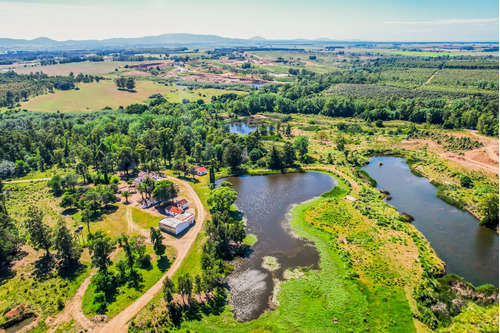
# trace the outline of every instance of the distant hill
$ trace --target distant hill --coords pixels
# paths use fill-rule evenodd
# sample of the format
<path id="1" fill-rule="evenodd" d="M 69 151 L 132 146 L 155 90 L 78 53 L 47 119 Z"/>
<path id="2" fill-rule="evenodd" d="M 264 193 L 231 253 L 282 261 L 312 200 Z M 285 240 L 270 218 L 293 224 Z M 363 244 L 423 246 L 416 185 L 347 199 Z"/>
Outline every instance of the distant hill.
<path id="1" fill-rule="evenodd" d="M 150 47 L 193 46 L 256 46 L 274 44 L 303 45 L 308 43 L 313 44 L 321 42 L 333 42 L 333 40 L 326 39 L 316 40 L 299 39 L 293 40 L 269 40 L 260 36 L 256 36 L 249 39 L 228 38 L 215 35 L 208 35 L 181 33 L 172 33 L 156 36 L 148 36 L 136 38 L 115 38 L 100 40 L 74 40 L 58 41 L 44 37 L 40 37 L 32 40 L 0 38 L 0 49 L 5 51 L 14 50 L 26 51 L 29 50 L 37 51 L 54 50 L 92 50 L 116 48 Z"/>

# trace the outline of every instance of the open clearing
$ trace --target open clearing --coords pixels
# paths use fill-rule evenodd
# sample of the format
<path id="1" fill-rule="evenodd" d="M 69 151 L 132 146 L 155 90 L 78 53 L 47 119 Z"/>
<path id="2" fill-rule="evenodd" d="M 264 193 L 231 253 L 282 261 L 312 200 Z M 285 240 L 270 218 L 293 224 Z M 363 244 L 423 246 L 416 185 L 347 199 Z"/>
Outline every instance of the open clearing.
<path id="1" fill-rule="evenodd" d="M 207 103 L 213 95 L 219 95 L 230 92 L 243 93 L 238 91 L 230 91 L 219 89 L 196 89 L 190 90 L 185 87 L 171 86 L 167 86 L 149 81 L 136 81 L 136 92 L 122 91 L 117 89 L 114 82 L 109 80 L 105 80 L 98 83 L 80 84 L 79 90 L 57 91 L 55 93 L 38 96 L 22 104 L 21 108 L 29 111 L 62 112 L 60 113 L 75 112 L 80 112 L 101 110 L 106 107 L 115 109 L 119 107 L 142 102 L 154 93 L 161 93 L 171 102 L 182 102 L 183 99 L 194 100 L 202 99 Z"/>
<path id="2" fill-rule="evenodd" d="M 32 72 L 42 72 L 51 76 L 62 75 L 67 76 L 71 71 L 76 75 L 79 73 L 96 75 L 94 74 L 105 74 L 116 71 L 117 67 L 119 71 L 124 70 L 124 66 L 127 65 L 131 66 L 156 62 L 158 61 L 129 62 L 119 61 L 87 62 L 68 63 L 44 66 L 37 65 L 29 67 L 24 67 L 26 64 L 17 64 L 0 66 L 0 71 L 11 69 L 20 74 L 28 74 Z"/>

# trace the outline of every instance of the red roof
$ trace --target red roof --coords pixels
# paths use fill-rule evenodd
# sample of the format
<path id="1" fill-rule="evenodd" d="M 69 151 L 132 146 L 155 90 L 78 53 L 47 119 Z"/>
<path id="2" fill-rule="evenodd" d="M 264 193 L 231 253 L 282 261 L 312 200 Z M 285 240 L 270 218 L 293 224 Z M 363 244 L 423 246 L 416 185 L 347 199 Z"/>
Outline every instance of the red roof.
<path id="1" fill-rule="evenodd" d="M 208 170 L 204 167 L 196 167 L 196 170 L 200 172 L 204 172 Z"/>
<path id="2" fill-rule="evenodd" d="M 179 214 L 183 213 L 183 210 L 182 209 L 172 205 L 166 208 L 166 210 L 174 213 Z"/>

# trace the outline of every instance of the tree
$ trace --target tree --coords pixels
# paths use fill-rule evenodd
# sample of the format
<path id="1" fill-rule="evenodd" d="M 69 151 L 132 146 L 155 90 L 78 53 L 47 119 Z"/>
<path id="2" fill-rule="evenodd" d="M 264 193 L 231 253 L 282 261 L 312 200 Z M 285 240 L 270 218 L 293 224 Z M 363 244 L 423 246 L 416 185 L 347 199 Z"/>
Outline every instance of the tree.
<path id="1" fill-rule="evenodd" d="M 127 191 L 122 191 L 121 193 L 124 198 L 125 198 L 127 204 L 128 203 L 129 203 L 128 199 L 131 195 L 131 193 Z"/>
<path id="2" fill-rule="evenodd" d="M 66 208 L 70 208 L 77 207 L 78 205 L 78 201 L 77 196 L 79 195 L 66 192 L 65 192 L 60 203 L 60 206 Z"/>
<path id="3" fill-rule="evenodd" d="M 291 137 L 291 128 L 290 124 L 287 124 L 286 131 L 285 129 L 285 134 L 287 137 Z"/>
<path id="4" fill-rule="evenodd" d="M 212 163 L 210 164 L 209 173 L 209 180 L 211 186 L 212 184 L 212 187 L 215 183 L 215 172 L 213 164 L 214 164 L 212 160 Z"/>
<path id="5" fill-rule="evenodd" d="M 64 188 L 69 187 L 71 191 L 74 191 L 76 186 L 78 185 L 78 175 L 74 174 L 71 174 L 66 176 L 60 181 Z"/>
<path id="6" fill-rule="evenodd" d="M 286 142 L 284 146 L 284 148 L 283 161 L 286 167 L 290 167 L 294 165 L 296 159 L 296 155 L 295 150 L 291 142 Z"/>
<path id="7" fill-rule="evenodd" d="M 201 295 L 201 294 L 204 290 L 203 280 L 201 276 L 200 275 L 196 275 L 194 281 L 194 290 L 195 294 L 202 296 Z"/>
<path id="8" fill-rule="evenodd" d="M 135 259 L 131 243 L 129 241 L 129 236 L 122 233 L 118 240 L 120 246 L 124 251 L 126 255 L 127 259 L 127 263 L 131 272 L 133 273 L 134 272 L 133 267 L 134 267 Z"/>
<path id="9" fill-rule="evenodd" d="M 126 88 L 129 90 L 133 90 L 135 87 L 135 81 L 133 77 L 128 77 L 126 81 Z"/>
<path id="10" fill-rule="evenodd" d="M 150 235 L 151 243 L 153 244 L 153 248 L 156 254 L 161 254 L 163 248 L 162 243 L 164 237 L 160 229 L 156 229 L 152 226 L 150 229 Z"/>
<path id="11" fill-rule="evenodd" d="M 499 221 L 499 196 L 496 194 L 492 194 L 484 199 L 482 206 L 482 212 L 484 216 L 480 223 L 485 226 L 494 227 L 498 225 Z"/>
<path id="12" fill-rule="evenodd" d="M 154 198 L 158 201 L 163 203 L 171 200 L 176 197 L 178 193 L 178 189 L 176 185 L 171 181 L 167 180 L 156 181 L 154 189 L 152 193 Z"/>
<path id="13" fill-rule="evenodd" d="M 118 89 L 125 89 L 125 88 L 127 84 L 127 78 L 121 76 L 119 77 L 114 79 L 114 81 Z"/>
<path id="14" fill-rule="evenodd" d="M 55 256 L 59 261 L 60 267 L 65 268 L 70 267 L 78 262 L 80 258 L 82 250 L 78 245 L 74 237 L 70 232 L 62 218 L 60 218 L 57 223 L 54 229 L 53 234 L 53 243 L 55 252 Z"/>
<path id="15" fill-rule="evenodd" d="M 136 185 L 136 189 L 140 192 L 142 200 L 144 201 L 144 193 L 146 193 L 146 189 L 144 184 L 143 183 L 139 183 Z"/>
<path id="16" fill-rule="evenodd" d="M 101 193 L 101 198 L 102 202 L 105 206 L 107 208 L 110 203 L 113 203 L 117 201 L 116 197 L 111 189 L 107 188 L 104 188 Z"/>
<path id="17" fill-rule="evenodd" d="M 294 141 L 293 145 L 297 152 L 301 161 L 304 162 L 307 160 L 307 156 L 309 144 L 309 140 L 307 136 L 298 136 Z"/>
<path id="18" fill-rule="evenodd" d="M 110 256 L 114 249 L 114 246 L 110 238 L 106 236 L 101 232 L 97 232 L 92 238 L 89 244 L 89 251 L 91 255 L 91 261 L 93 267 L 97 267 L 100 271 L 106 274 L 108 268 L 112 263 Z"/>
<path id="19" fill-rule="evenodd" d="M 19 236 L 17 226 L 14 220 L 9 215 L 6 207 L 2 181 L 0 179 L 0 266 L 12 260 L 22 244 L 22 240 Z"/>
<path id="20" fill-rule="evenodd" d="M 472 188 L 473 186 L 473 182 L 471 177 L 467 175 L 462 175 L 460 178 L 460 183 L 462 187 L 468 188 Z"/>
<path id="21" fill-rule="evenodd" d="M 16 171 L 16 166 L 14 162 L 4 160 L 0 162 L 0 178 L 7 178 L 12 176 L 15 175 Z"/>
<path id="22" fill-rule="evenodd" d="M 146 177 L 142 183 L 144 186 L 145 193 L 146 193 L 148 197 L 151 197 L 151 195 L 153 192 L 155 188 L 155 183 L 151 178 L 147 177 Z"/>
<path id="23" fill-rule="evenodd" d="M 62 191 L 63 187 L 62 184 L 62 180 L 60 176 L 57 175 L 52 178 L 52 179 L 48 181 L 47 185 L 51 188 L 54 194 L 55 195 L 59 195 Z"/>
<path id="24" fill-rule="evenodd" d="M 254 148 L 250 151 L 249 156 L 249 157 L 252 162 L 256 162 L 258 160 L 262 157 L 262 152 L 261 150 L 257 148 Z"/>
<path id="25" fill-rule="evenodd" d="M 26 228 L 30 243 L 31 243 L 35 250 L 45 250 L 47 258 L 50 254 L 50 250 L 52 245 L 51 231 L 49 226 L 43 222 L 43 214 L 41 210 L 37 207 L 32 207 L 28 212 L 28 216 L 25 222 L 25 228 Z"/>
<path id="26" fill-rule="evenodd" d="M 188 172 L 191 176 L 192 174 L 193 181 L 195 178 L 195 176 L 197 173 L 195 166 L 191 165 L 190 165 L 188 169 Z"/>
<path id="27" fill-rule="evenodd" d="M 193 287 L 193 284 L 190 276 L 188 272 L 178 277 L 178 291 L 181 295 L 184 305 L 184 297 L 187 296 L 188 300 L 188 302 L 191 295 Z"/>
<path id="28" fill-rule="evenodd" d="M 273 170 L 279 170 L 283 169 L 283 165 L 282 158 L 281 154 L 274 145 L 273 145 L 269 154 L 269 168 Z"/>
<path id="29" fill-rule="evenodd" d="M 163 283 L 163 297 L 166 303 L 169 304 L 171 303 L 173 299 L 173 295 L 175 292 L 175 285 L 173 281 L 168 277 L 166 277 Z"/>
<path id="30" fill-rule="evenodd" d="M 87 207 L 86 207 L 82 210 L 81 217 L 81 221 L 84 223 L 86 223 L 89 235 L 92 235 L 90 230 L 91 212 L 89 208 Z"/>
<path id="31" fill-rule="evenodd" d="M 226 148 L 224 151 L 223 158 L 224 163 L 232 169 L 234 170 L 239 168 L 239 167 L 242 162 L 242 150 L 240 146 L 238 144 L 230 143 Z"/>
<path id="32" fill-rule="evenodd" d="M 220 187 L 210 191 L 208 199 L 208 203 L 210 211 L 213 214 L 219 212 L 219 213 L 223 212 L 227 212 L 230 210 L 231 206 L 235 202 L 237 198 L 237 194 L 235 190 L 231 188 L 227 187 Z"/>

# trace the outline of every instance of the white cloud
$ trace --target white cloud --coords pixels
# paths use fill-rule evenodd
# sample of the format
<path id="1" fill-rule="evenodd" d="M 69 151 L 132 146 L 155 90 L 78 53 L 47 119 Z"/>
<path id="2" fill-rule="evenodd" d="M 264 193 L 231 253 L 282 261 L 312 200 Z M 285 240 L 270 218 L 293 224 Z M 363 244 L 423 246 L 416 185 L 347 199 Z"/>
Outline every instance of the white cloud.
<path id="1" fill-rule="evenodd" d="M 413 25 L 442 25 L 465 24 L 479 24 L 496 23 L 500 22 L 498 18 L 479 18 L 475 19 L 446 19 L 442 20 L 424 21 L 391 21 L 383 22 L 386 24 Z"/>

